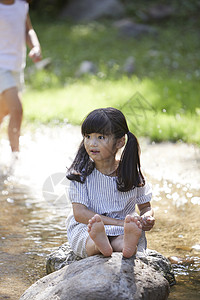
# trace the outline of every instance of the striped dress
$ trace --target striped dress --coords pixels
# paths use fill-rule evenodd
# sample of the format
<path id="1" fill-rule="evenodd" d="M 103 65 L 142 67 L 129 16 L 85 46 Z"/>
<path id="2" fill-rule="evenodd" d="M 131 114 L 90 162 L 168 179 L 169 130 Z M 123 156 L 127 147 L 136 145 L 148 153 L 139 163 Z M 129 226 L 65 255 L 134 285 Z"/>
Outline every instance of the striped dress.
<path id="1" fill-rule="evenodd" d="M 92 173 L 88 176 L 84 184 L 74 181 L 70 181 L 69 196 L 71 203 L 79 203 L 85 205 L 89 209 L 99 214 L 110 217 L 124 220 L 127 214 L 133 214 L 135 211 L 135 204 L 142 204 L 151 201 L 152 192 L 150 187 L 147 183 L 142 187 L 137 187 L 127 192 L 120 192 L 117 188 L 117 177 L 106 176 L 100 172 L 95 168 Z M 75 221 L 73 214 L 71 214 L 67 220 L 67 231 L 68 241 L 74 253 L 81 257 L 87 257 L 85 247 L 88 236 L 87 225 Z M 108 236 L 116 236 L 124 234 L 124 228 L 121 226 L 105 225 L 105 231 Z"/>

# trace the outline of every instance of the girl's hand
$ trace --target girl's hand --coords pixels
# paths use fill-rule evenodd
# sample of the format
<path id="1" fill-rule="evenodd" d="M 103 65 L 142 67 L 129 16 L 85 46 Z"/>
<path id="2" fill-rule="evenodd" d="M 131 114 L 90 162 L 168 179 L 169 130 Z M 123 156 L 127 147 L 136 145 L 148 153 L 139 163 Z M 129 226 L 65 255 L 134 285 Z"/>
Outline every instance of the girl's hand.
<path id="1" fill-rule="evenodd" d="M 144 231 L 148 231 L 152 229 L 155 223 L 155 218 L 151 216 L 141 216 L 142 222 L 142 228 Z"/>
<path id="2" fill-rule="evenodd" d="M 32 48 L 29 53 L 29 56 L 33 61 L 35 63 L 40 61 L 42 57 L 41 56 L 41 50 L 39 46 L 36 46 Z"/>

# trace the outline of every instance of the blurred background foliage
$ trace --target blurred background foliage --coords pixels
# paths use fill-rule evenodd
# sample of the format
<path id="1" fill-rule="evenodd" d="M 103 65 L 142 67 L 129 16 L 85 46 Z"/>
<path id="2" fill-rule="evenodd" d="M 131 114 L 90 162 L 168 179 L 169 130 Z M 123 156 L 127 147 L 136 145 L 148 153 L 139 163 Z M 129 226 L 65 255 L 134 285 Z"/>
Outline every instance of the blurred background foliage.
<path id="1" fill-rule="evenodd" d="M 200 4 L 199 0 L 181 0 L 183 1 L 177 0 L 142 0 L 138 1 L 128 0 L 120 0 L 120 2 L 124 4 L 125 9 L 128 16 L 134 17 L 138 17 L 140 20 L 142 15 L 145 11 L 147 6 L 151 6 L 155 4 L 162 4 L 171 5 L 175 8 L 178 13 L 175 17 L 181 18 L 185 18 L 192 17 L 196 16 L 198 18 L 199 14 Z M 40 17 L 52 17 L 50 16 L 58 17 L 62 9 L 74 0 L 42 0 L 44 1 L 36 0 L 30 0 L 32 10 L 40 14 Z"/>
<path id="2" fill-rule="evenodd" d="M 31 9 L 41 16 L 42 17 L 58 17 L 59 14 L 65 5 L 66 5 L 71 1 L 69 0 L 41 0 L 43 1 L 37 0 L 31 0 Z"/>
<path id="3" fill-rule="evenodd" d="M 30 11 L 32 22 L 40 40 L 44 58 L 51 58 L 51 63 L 46 69 L 36 70 L 29 60 L 27 60 L 26 77 L 27 88 L 24 98 L 25 122 L 56 124 L 62 124 L 68 122 L 75 124 L 80 124 L 85 115 L 91 110 L 98 107 L 113 106 L 121 109 L 128 117 L 130 127 L 138 136 L 147 136 L 153 141 L 161 141 L 165 140 L 190 142 L 200 145 L 200 88 L 200 60 L 199 17 L 200 2 L 196 0 L 153 1 L 141 0 L 142 1 L 121 0 L 125 7 L 127 17 L 137 23 L 149 25 L 156 30 L 156 34 L 145 34 L 136 38 L 121 36 L 118 30 L 113 26 L 114 20 L 102 19 L 94 21 L 78 23 L 73 23 L 60 17 L 62 10 L 73 0 L 47 0 L 41 1 L 33 0 L 30 6 Z M 172 4 L 176 13 L 162 20 L 146 19 L 146 11 L 154 4 Z M 82 61 L 90 61 L 98 68 L 96 73 L 77 76 L 77 71 Z M 134 58 L 134 70 L 130 75 L 122 70 L 128 57 Z"/>

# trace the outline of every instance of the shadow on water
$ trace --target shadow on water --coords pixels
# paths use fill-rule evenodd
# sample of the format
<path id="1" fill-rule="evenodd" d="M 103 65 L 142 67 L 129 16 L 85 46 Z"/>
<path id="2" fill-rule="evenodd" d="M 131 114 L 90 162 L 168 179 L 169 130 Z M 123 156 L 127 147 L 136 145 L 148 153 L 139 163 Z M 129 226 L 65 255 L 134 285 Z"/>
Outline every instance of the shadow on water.
<path id="1" fill-rule="evenodd" d="M 55 248 L 66 242 L 65 220 L 71 208 L 66 198 L 67 186 L 63 182 L 65 167 L 69 165 L 80 141 L 79 128 L 68 127 L 55 130 L 43 128 L 33 133 L 26 133 L 21 141 L 22 147 L 21 160 L 13 173 L 5 169 L 5 159 L 0 157 L 0 271 L 0 299 L 19 299 L 20 295 L 33 283 L 40 278 L 46 275 L 45 264 L 47 255 Z M 152 204 L 156 212 L 156 226 L 151 232 L 147 233 L 148 247 L 154 249 L 171 258 L 176 276 L 177 284 L 171 288 L 169 299 L 186 300 L 194 300 L 199 299 L 200 281 L 200 229 L 199 225 L 200 205 L 199 189 L 191 189 L 189 185 L 177 183 L 162 179 L 158 180 L 147 174 L 148 179 L 152 183 L 154 192 Z M 8 146 L 5 141 L 0 144 L 1 153 L 8 153 Z"/>

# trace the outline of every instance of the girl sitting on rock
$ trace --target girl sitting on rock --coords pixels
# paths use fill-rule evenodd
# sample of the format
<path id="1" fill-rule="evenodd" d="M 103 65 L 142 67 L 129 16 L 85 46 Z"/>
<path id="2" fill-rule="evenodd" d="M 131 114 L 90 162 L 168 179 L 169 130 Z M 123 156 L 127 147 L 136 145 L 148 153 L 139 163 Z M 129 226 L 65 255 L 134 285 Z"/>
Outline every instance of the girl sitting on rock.
<path id="1" fill-rule="evenodd" d="M 150 230 L 153 226 L 155 221 L 150 203 L 151 197 L 151 190 L 148 184 L 146 183 L 140 168 L 139 145 L 135 136 L 129 131 L 126 120 L 122 112 L 114 108 L 107 108 L 97 109 L 88 114 L 81 127 L 83 138 L 74 161 L 68 171 L 67 177 L 70 181 L 69 196 L 72 203 L 73 210 L 73 214 L 68 217 L 67 224 L 67 231 L 68 241 L 75 254 L 81 257 L 85 257 L 100 254 L 110 257 L 113 251 L 122 252 L 124 257 L 129 258 L 137 253 L 137 244 L 139 248 L 142 238 L 142 232 Z M 125 145 L 119 161 L 116 157 L 117 152 Z M 140 212 L 140 216 L 135 213 L 135 207 L 136 203 Z M 142 248 L 146 248 L 145 244 Z"/>

